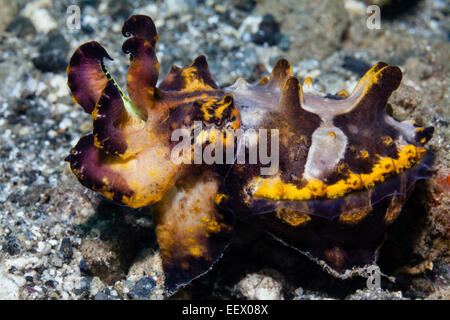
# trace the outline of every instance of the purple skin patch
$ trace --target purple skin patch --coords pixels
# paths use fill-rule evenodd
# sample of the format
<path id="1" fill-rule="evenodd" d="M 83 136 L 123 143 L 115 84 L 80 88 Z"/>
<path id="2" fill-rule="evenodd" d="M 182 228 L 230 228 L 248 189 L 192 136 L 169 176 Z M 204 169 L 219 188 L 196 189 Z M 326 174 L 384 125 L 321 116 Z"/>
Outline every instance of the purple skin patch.
<path id="1" fill-rule="evenodd" d="M 402 74 L 399 68 L 380 62 L 365 74 L 352 93 L 323 94 L 315 91 L 310 78 L 301 86 L 288 61 L 281 59 L 276 63 L 269 78 L 264 78 L 257 84 L 250 84 L 241 79 L 231 86 L 221 89 L 211 76 L 205 56 L 199 56 L 190 66 L 183 68 L 174 66 L 158 87 L 159 65 L 155 52 L 158 36 L 154 23 L 148 16 L 136 15 L 125 21 L 122 32 L 128 39 L 123 43 L 122 50 L 130 56 L 130 67 L 126 78 L 127 92 L 123 91 L 109 73 L 102 60 L 111 58 L 98 42 L 87 42 L 76 50 L 67 69 L 69 86 L 75 101 L 93 116 L 93 134 L 81 138 L 67 158 L 73 172 L 82 184 L 116 202 L 133 207 L 153 206 L 155 230 L 160 248 L 168 295 L 208 271 L 221 256 L 231 240 L 235 217 L 260 226 L 280 240 L 311 258 L 337 277 L 350 277 L 376 261 L 376 251 L 382 242 L 386 229 L 399 215 L 403 205 L 417 181 L 430 175 L 434 156 L 423 147 L 433 135 L 433 127 L 422 128 L 409 121 L 398 122 L 386 113 L 386 104 L 391 94 L 400 85 Z M 176 164 L 171 159 L 171 152 L 176 144 L 171 141 L 171 133 L 177 129 L 193 129 L 195 121 L 200 121 L 208 134 L 222 132 L 220 136 L 202 141 L 202 148 L 214 146 L 217 141 L 226 141 L 223 129 L 279 129 L 279 170 L 272 176 L 261 175 L 263 165 L 259 158 L 256 164 Z M 244 145 L 244 151 L 248 160 L 248 151 Z"/>
<path id="2" fill-rule="evenodd" d="M 76 102 L 80 104 L 87 113 L 90 113 L 94 110 L 96 103 L 100 97 L 102 91 L 108 80 L 102 68 L 103 59 L 106 58 L 112 60 L 106 51 L 98 42 L 92 41 L 79 47 L 73 55 L 67 69 L 69 87 Z"/>
<path id="3" fill-rule="evenodd" d="M 133 192 L 127 188 L 126 182 L 120 174 L 111 170 L 106 163 L 109 156 L 101 152 L 94 144 L 94 135 L 87 135 L 89 136 L 82 137 L 77 144 L 71 151 L 69 156 L 65 160 L 69 162 L 72 170 L 82 184 L 87 187 L 96 191 L 100 191 L 111 200 L 120 201 L 123 195 L 129 195 Z M 105 184 L 105 178 L 109 182 Z"/>
<path id="4" fill-rule="evenodd" d="M 118 127 L 126 123 L 128 115 L 125 111 L 124 103 L 118 89 L 112 80 L 108 81 L 96 106 L 95 117 L 93 124 L 93 129 L 94 135 L 101 146 L 107 153 L 114 154 L 124 154 L 127 149 L 127 144 L 122 133 Z"/>

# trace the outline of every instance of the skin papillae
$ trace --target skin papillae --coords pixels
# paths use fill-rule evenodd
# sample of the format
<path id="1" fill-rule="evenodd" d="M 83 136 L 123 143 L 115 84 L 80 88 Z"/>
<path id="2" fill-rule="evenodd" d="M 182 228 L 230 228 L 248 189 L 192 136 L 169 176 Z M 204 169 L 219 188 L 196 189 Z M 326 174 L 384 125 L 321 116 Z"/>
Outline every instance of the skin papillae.
<path id="1" fill-rule="evenodd" d="M 270 76 L 253 85 L 241 79 L 228 88 L 220 89 L 210 74 L 205 57 L 201 55 L 187 68 L 172 67 L 166 78 L 157 85 L 160 67 L 155 52 L 158 36 L 153 22 L 148 16 L 136 15 L 125 21 L 122 32 L 127 39 L 121 48 L 130 56 L 130 65 L 126 80 L 126 92 L 120 88 L 107 70 L 103 60 L 111 58 L 103 47 L 95 41 L 84 44 L 75 51 L 67 69 L 68 83 L 74 99 L 93 119 L 93 133 L 80 139 L 67 158 L 73 172 L 83 185 L 102 194 L 111 200 L 134 208 L 151 205 L 157 238 L 160 248 L 168 295 L 208 271 L 221 256 L 231 240 L 235 216 L 264 228 L 280 240 L 316 260 L 335 276 L 348 277 L 353 271 L 373 263 L 386 228 L 400 213 L 402 206 L 416 181 L 428 177 L 433 158 L 423 147 L 432 136 L 433 128 L 422 128 L 410 121 L 398 122 L 386 113 L 386 103 L 392 92 L 399 86 L 402 76 L 400 69 L 381 62 L 375 65 L 359 82 L 351 95 L 343 90 L 333 95 L 316 92 L 308 78 L 302 86 L 294 76 L 290 65 L 284 58 L 277 62 Z M 171 154 L 177 144 L 170 139 L 174 130 L 183 128 L 192 130 L 196 121 L 201 121 L 204 132 L 200 137 L 202 148 L 214 146 L 220 140 L 224 149 L 233 141 L 234 151 L 243 150 L 248 159 L 250 144 L 241 139 L 228 139 L 228 130 L 247 129 L 275 129 L 279 131 L 279 169 L 272 175 L 262 175 L 260 160 L 253 164 L 193 164 L 172 161 Z M 192 149 L 185 157 L 191 161 L 195 154 Z"/>

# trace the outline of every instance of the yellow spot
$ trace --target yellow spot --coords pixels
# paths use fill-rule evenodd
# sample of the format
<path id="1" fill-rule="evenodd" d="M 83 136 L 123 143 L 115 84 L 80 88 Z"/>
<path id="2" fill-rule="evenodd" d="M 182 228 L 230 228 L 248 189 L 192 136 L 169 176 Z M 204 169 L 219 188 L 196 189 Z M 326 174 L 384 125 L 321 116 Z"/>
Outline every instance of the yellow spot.
<path id="1" fill-rule="evenodd" d="M 381 139 L 383 143 L 385 146 L 389 146 L 393 144 L 393 142 L 392 138 L 388 136 L 383 136 L 385 137 L 381 137 Z"/>
<path id="2" fill-rule="evenodd" d="M 368 214 L 368 210 L 359 210 L 357 211 L 352 211 L 343 213 L 339 216 L 339 220 L 344 223 L 351 224 L 355 224 L 359 222 Z"/>
<path id="3" fill-rule="evenodd" d="M 156 171 L 155 169 L 149 169 L 148 174 L 149 176 L 153 178 L 155 177 L 157 172 Z"/>
<path id="4" fill-rule="evenodd" d="M 113 192 L 108 191 L 104 190 L 106 191 L 101 191 L 102 194 L 106 197 L 111 200 L 113 200 L 114 194 Z"/>
<path id="5" fill-rule="evenodd" d="M 138 148 L 130 150 L 131 149 L 127 148 L 126 152 L 122 154 L 116 153 L 116 155 L 120 157 L 123 161 L 129 160 L 130 158 L 134 157 L 144 149 L 141 147 Z M 129 146 L 130 145 L 127 139 L 127 146 Z"/>
<path id="6" fill-rule="evenodd" d="M 114 194 L 110 189 L 108 186 L 102 186 L 101 188 L 97 188 L 93 187 L 92 189 L 95 191 L 102 193 L 105 197 L 111 200 L 113 200 Z M 106 177 L 102 179 L 106 179 Z"/>
<path id="7" fill-rule="evenodd" d="M 136 180 L 132 180 L 128 182 L 128 184 L 130 189 L 134 192 L 132 196 L 123 196 L 121 201 L 124 204 L 134 208 L 138 208 L 152 204 L 160 200 L 165 192 L 164 188 L 158 188 L 153 192 L 149 192 L 145 185 Z"/>
<path id="8" fill-rule="evenodd" d="M 199 246 L 193 246 L 189 248 L 189 253 L 193 256 L 197 258 L 201 256 L 202 255 Z"/>
<path id="9" fill-rule="evenodd" d="M 227 195 L 226 195 L 222 193 L 218 193 L 215 197 L 215 203 L 219 205 L 222 201 L 223 199 L 227 199 L 228 198 Z"/>
<path id="10" fill-rule="evenodd" d="M 426 138 L 423 138 L 419 141 L 423 144 L 426 142 Z"/>
<path id="11" fill-rule="evenodd" d="M 311 218 L 308 214 L 288 209 L 282 209 L 276 211 L 276 216 L 280 219 L 289 224 L 292 226 L 297 227 L 297 226 L 306 224 L 307 222 L 311 220 Z"/>
<path id="12" fill-rule="evenodd" d="M 318 197 L 323 196 L 326 185 L 321 182 L 321 181 L 313 179 L 308 181 L 308 183 L 304 187 L 300 189 L 295 185 L 291 183 L 286 183 L 281 180 L 280 177 L 272 178 L 265 178 L 257 177 L 253 179 L 255 180 L 257 186 L 256 190 L 253 195 L 256 197 L 270 198 L 276 200 L 305 200 L 310 199 L 314 197 Z"/>
<path id="13" fill-rule="evenodd" d="M 264 85 L 268 83 L 269 81 L 270 80 L 266 77 L 262 77 L 264 78 L 261 78 L 258 84 L 259 85 Z"/>
<path id="14" fill-rule="evenodd" d="M 209 236 L 209 233 L 217 233 L 221 231 L 222 226 L 224 226 L 223 224 L 219 224 L 215 218 L 213 217 L 204 217 L 200 218 L 200 220 L 203 224 L 203 226 L 200 225 L 200 227 L 202 227 L 208 231 L 207 236 Z"/>
<path id="15" fill-rule="evenodd" d="M 360 153 L 360 157 L 364 159 L 368 159 L 369 158 L 369 154 L 368 151 L 364 150 L 361 150 Z"/>
<path id="16" fill-rule="evenodd" d="M 349 97 L 349 93 L 344 89 L 341 90 L 335 94 L 343 98 L 345 98 Z"/>
<path id="17" fill-rule="evenodd" d="M 98 116 L 99 106 L 97 103 L 94 109 L 91 114 L 94 121 L 97 120 Z"/>
<path id="18" fill-rule="evenodd" d="M 331 131 L 330 133 L 329 131 L 329 136 L 333 137 L 334 139 L 336 136 L 336 134 L 335 133 Z"/>
<path id="19" fill-rule="evenodd" d="M 78 101 L 75 97 L 76 96 L 72 96 L 72 100 L 77 104 L 80 104 Z"/>
<path id="20" fill-rule="evenodd" d="M 313 82 L 311 77 L 307 77 L 304 81 L 303 86 L 312 86 Z"/>
<path id="21" fill-rule="evenodd" d="M 103 147 L 103 146 L 99 140 L 98 139 L 98 134 L 95 134 L 94 137 L 94 146 L 100 149 L 104 148 Z"/>

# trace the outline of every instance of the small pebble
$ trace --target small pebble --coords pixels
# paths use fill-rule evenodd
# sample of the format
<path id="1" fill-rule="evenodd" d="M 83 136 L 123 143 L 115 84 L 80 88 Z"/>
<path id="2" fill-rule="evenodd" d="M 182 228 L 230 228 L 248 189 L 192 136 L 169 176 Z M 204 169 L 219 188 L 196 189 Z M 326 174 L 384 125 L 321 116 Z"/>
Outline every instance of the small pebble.
<path id="1" fill-rule="evenodd" d="M 130 298 L 135 299 L 148 299 L 156 284 L 155 280 L 149 277 L 144 277 L 138 281 L 133 287 L 129 293 Z"/>

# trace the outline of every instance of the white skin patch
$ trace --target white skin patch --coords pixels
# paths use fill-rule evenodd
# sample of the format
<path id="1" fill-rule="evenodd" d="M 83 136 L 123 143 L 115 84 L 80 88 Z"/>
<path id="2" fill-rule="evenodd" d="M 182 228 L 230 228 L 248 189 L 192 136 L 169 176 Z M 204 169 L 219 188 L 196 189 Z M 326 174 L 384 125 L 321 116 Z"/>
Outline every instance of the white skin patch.
<path id="1" fill-rule="evenodd" d="M 335 116 L 349 112 L 357 106 L 357 102 L 363 90 L 361 86 L 355 90 L 349 98 L 341 100 L 336 100 L 322 97 L 317 95 L 307 94 L 303 95 L 302 108 L 319 116 L 322 121 L 321 125 L 313 132 L 311 144 L 308 154 L 303 175 L 304 179 L 316 179 L 322 181 L 331 173 L 333 172 L 335 167 L 344 156 L 348 143 L 348 139 L 342 130 L 333 125 L 333 120 Z"/>
<path id="2" fill-rule="evenodd" d="M 415 128 L 414 126 L 414 122 L 410 120 L 408 120 L 400 122 L 397 121 L 393 118 L 386 114 L 384 116 L 385 121 L 390 125 L 398 130 L 402 135 L 406 137 L 406 140 L 408 140 L 408 142 L 413 142 L 415 138 L 416 134 Z"/>
<path id="3" fill-rule="evenodd" d="M 227 94 L 232 94 L 235 102 L 239 107 L 239 108 L 243 129 L 252 128 L 258 128 L 260 124 L 271 110 L 277 108 L 280 95 L 280 90 L 277 86 L 272 90 L 267 90 L 257 85 L 248 84 L 244 79 L 240 78 L 231 86 L 224 89 Z"/>
<path id="4" fill-rule="evenodd" d="M 323 122 L 314 132 L 312 136 L 312 143 L 308 153 L 307 159 L 303 176 L 306 179 L 313 179 L 322 180 L 333 171 L 338 162 L 343 158 L 347 144 L 347 138 L 343 132 L 338 128 L 328 123 Z"/>

